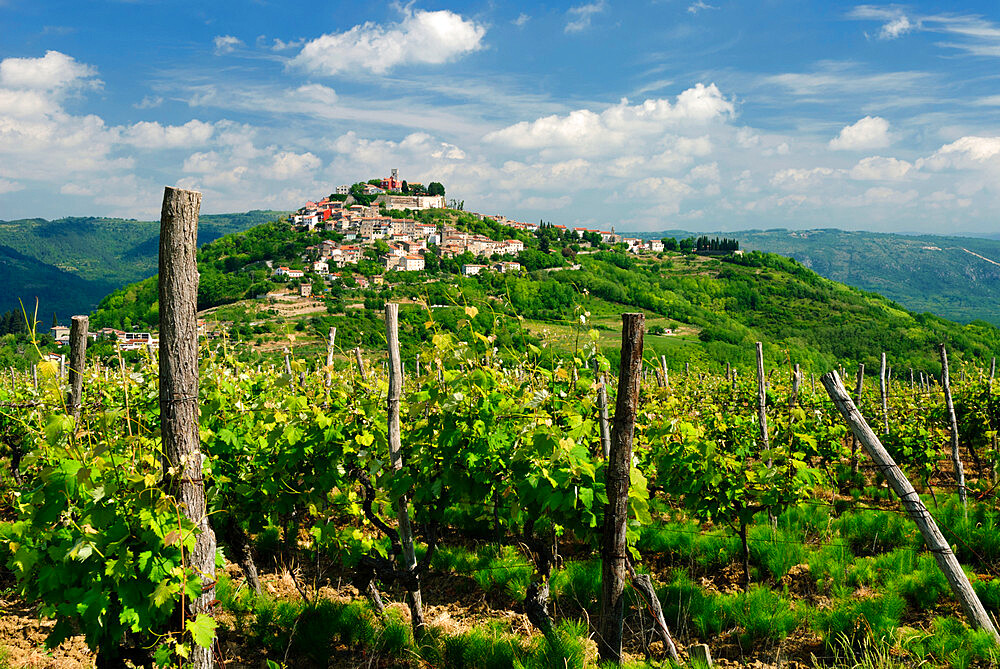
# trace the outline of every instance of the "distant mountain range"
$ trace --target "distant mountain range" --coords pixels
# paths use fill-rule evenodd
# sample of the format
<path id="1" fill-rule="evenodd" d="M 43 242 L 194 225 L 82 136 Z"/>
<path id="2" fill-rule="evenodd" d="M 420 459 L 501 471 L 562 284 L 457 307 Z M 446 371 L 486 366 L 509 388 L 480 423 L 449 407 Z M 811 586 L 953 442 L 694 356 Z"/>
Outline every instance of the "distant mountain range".
<path id="1" fill-rule="evenodd" d="M 888 297 L 908 309 L 917 312 L 930 312 L 964 324 L 980 318 L 1000 327 L 1000 239 L 985 237 L 960 237 L 929 235 L 909 235 L 846 231 L 835 229 L 801 230 L 772 229 L 731 232 L 707 233 L 737 239 L 743 249 L 767 251 L 791 257 L 825 277 Z M 648 238 L 701 236 L 705 234 L 679 230 L 636 234 Z"/>
<path id="2" fill-rule="evenodd" d="M 21 300 L 30 312 L 38 298 L 40 319 L 47 327 L 54 312 L 63 323 L 74 313 L 89 313 L 108 292 L 156 273 L 159 238 L 159 222 L 109 218 L 71 217 L 51 221 L 43 219 L 26 219 L 0 222 L 0 313 L 20 308 Z M 245 213 L 201 216 L 199 224 L 199 244 L 284 216 L 285 212 L 268 211 L 252 211 Z"/>

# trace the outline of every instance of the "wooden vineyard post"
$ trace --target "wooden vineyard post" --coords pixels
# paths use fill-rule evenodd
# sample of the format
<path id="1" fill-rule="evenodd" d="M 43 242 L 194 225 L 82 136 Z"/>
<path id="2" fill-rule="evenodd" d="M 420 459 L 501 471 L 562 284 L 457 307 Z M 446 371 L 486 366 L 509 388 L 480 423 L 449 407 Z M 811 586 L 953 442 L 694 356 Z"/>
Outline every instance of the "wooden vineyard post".
<path id="1" fill-rule="evenodd" d="M 909 371 L 910 371 L 910 388 L 911 396 L 914 392 L 914 371 L 912 367 L 911 367 Z"/>
<path id="2" fill-rule="evenodd" d="M 76 423 L 79 423 L 82 401 L 82 394 L 83 374 L 85 366 L 89 319 L 87 315 L 77 315 L 72 317 L 70 333 L 71 356 L 68 383 L 69 387 L 68 398 L 69 407 Z"/>
<path id="3" fill-rule="evenodd" d="M 836 372 L 830 372 L 821 377 L 824 386 L 853 433 L 861 442 L 903 504 L 905 511 L 918 526 L 928 550 L 932 553 L 973 626 L 986 631 L 993 637 L 995 643 L 1000 644 L 1000 636 L 962 569 L 954 553 L 928 510 L 911 484 L 891 457 L 850 398 Z"/>
<path id="4" fill-rule="evenodd" d="M 167 187 L 163 199 L 159 251 L 159 312 L 160 316 L 159 401 L 163 450 L 164 481 L 168 489 L 178 500 L 181 510 L 199 530 L 194 548 L 188 557 L 188 565 L 202 577 L 202 593 L 190 603 L 188 615 L 210 615 L 210 604 L 215 598 L 215 574 L 216 540 L 206 512 L 205 485 L 202 477 L 203 463 L 199 436 L 197 294 L 199 277 L 196 263 L 197 227 L 202 193 Z M 189 663 L 196 669 L 210 669 L 213 665 L 212 649 L 193 644 Z"/>
<path id="5" fill-rule="evenodd" d="M 335 347 L 335 340 L 337 329 L 335 326 L 330 326 L 328 334 L 326 362 L 325 380 L 325 384 L 328 388 L 332 383 L 332 373 L 333 359 Z"/>
<path id="6" fill-rule="evenodd" d="M 993 410 L 994 404 L 992 389 L 996 371 L 996 357 L 994 356 L 991 361 L 990 373 L 987 388 L 987 401 L 988 413 L 990 417 L 990 426 L 993 433 L 991 440 L 991 445 L 990 474 L 991 480 L 995 479 L 997 459 L 998 442 L 997 427 L 994 423 L 994 414 Z"/>
<path id="7" fill-rule="evenodd" d="M 888 421 L 887 398 L 887 372 L 886 355 L 884 351 L 881 355 L 880 380 L 880 396 L 884 430 L 883 434 L 888 435 L 889 431 Z"/>
<path id="8" fill-rule="evenodd" d="M 598 398 L 599 424 L 601 445 L 602 451 L 605 461 L 609 459 L 611 437 L 610 432 L 608 410 L 607 383 L 607 374 L 600 371 L 598 360 L 594 358 L 594 368 L 599 377 L 598 386 Z"/>
<path id="9" fill-rule="evenodd" d="M 290 358 L 290 352 L 288 347 L 283 348 L 284 356 L 284 365 L 285 373 L 291 377 L 292 373 Z"/>
<path id="10" fill-rule="evenodd" d="M 945 343 L 940 343 L 939 350 L 942 367 L 942 381 L 951 435 L 950 441 L 951 447 L 951 454 L 960 497 L 963 507 L 967 507 L 967 495 L 963 463 L 960 456 L 957 420 L 951 393 L 947 353 Z"/>
<path id="11" fill-rule="evenodd" d="M 664 382 L 664 386 L 669 386 L 669 376 L 666 359 L 665 355 L 661 355 L 660 359 L 661 367 L 663 375 Z"/>
<path id="12" fill-rule="evenodd" d="M 356 347 L 354 350 L 356 361 L 357 366 L 362 383 L 367 382 L 367 377 L 361 353 L 360 347 Z"/>
<path id="13" fill-rule="evenodd" d="M 624 604 L 623 596 L 627 557 L 626 528 L 634 427 L 638 404 L 642 366 L 644 319 L 643 313 L 623 313 L 622 342 L 617 396 L 606 475 L 607 504 L 602 537 L 602 592 L 600 625 L 597 639 L 600 658 L 607 662 L 621 664 Z"/>
<path id="14" fill-rule="evenodd" d="M 403 383 L 398 333 L 398 304 L 386 303 L 385 308 L 386 333 L 389 358 L 388 363 L 389 384 L 387 405 L 388 415 L 388 443 L 391 467 L 394 474 L 399 472 L 403 466 L 403 459 L 401 447 L 400 408 L 402 387 Z M 420 588 L 416 570 L 416 561 L 413 535 L 408 512 L 408 500 L 406 494 L 400 494 L 395 501 L 399 537 L 402 549 L 401 561 L 403 570 L 411 574 L 415 586 L 408 593 L 408 600 L 415 638 L 421 639 L 425 626 Z"/>
<path id="15" fill-rule="evenodd" d="M 863 363 L 859 363 L 857 372 L 856 383 L 856 391 L 855 396 L 859 410 L 862 405 L 862 394 L 864 382 L 864 370 L 865 368 Z M 851 442 L 851 467 L 852 473 L 857 473 L 858 469 L 858 458 L 857 454 L 858 442 L 857 438 L 852 433 Z"/>
<path id="16" fill-rule="evenodd" d="M 756 353 L 758 384 L 758 404 L 757 402 L 759 424 L 762 447 L 763 452 L 768 452 L 767 461 L 768 467 L 772 467 L 772 460 L 769 450 L 770 450 L 766 411 L 766 382 L 764 372 L 762 342 L 756 342 Z"/>
<path id="17" fill-rule="evenodd" d="M 800 364 L 795 363 L 792 379 L 792 389 L 789 401 L 789 406 L 797 406 L 802 376 L 800 370 Z"/>

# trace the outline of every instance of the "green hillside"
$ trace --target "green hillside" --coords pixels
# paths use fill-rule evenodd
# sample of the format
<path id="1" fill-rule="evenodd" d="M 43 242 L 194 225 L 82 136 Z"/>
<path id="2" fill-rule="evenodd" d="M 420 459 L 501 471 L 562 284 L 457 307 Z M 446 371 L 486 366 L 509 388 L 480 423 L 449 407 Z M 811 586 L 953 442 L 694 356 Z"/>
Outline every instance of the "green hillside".
<path id="1" fill-rule="evenodd" d="M 40 314 L 57 313 L 63 320 L 71 314 L 90 311 L 102 297 L 112 290 L 151 275 L 156 271 L 159 231 L 159 222 L 108 218 L 72 217 L 49 221 L 42 218 L 0 222 L 0 273 L 5 289 L 0 295 L 0 312 L 17 307 L 19 298 L 33 304 L 36 297 L 40 300 Z M 199 244 L 211 241 L 225 234 L 243 230 L 280 216 L 282 212 L 252 211 L 246 213 L 201 216 L 199 227 Z"/>
<path id="2" fill-rule="evenodd" d="M 762 231 L 756 230 L 720 233 L 738 239 L 744 249 L 765 251 L 792 257 L 825 277 L 884 295 L 917 312 L 928 311 L 965 324 L 979 318 L 1000 326 L 1000 239 L 926 235 L 914 236 L 828 229 L 797 231 L 777 229 Z M 637 235 L 647 238 L 694 236 L 701 233 L 667 231 Z"/>
<path id="3" fill-rule="evenodd" d="M 495 337 L 494 346 L 503 347 L 571 350 L 597 338 L 601 346 L 615 347 L 621 311 L 645 310 L 651 332 L 646 342 L 649 354 L 665 355 L 674 367 L 689 361 L 700 365 L 750 364 L 755 340 L 764 341 L 771 364 L 799 363 L 816 372 L 860 361 L 872 368 L 884 350 L 896 367 L 932 371 L 938 369 L 936 344 L 947 341 L 956 358 L 983 363 L 1000 350 L 1000 330 L 980 320 L 964 326 L 930 314 L 915 314 L 888 299 L 828 280 L 793 260 L 773 254 L 753 252 L 744 256 L 706 257 L 669 252 L 637 256 L 618 250 L 582 249 L 551 229 L 543 230 L 545 239 L 526 235 L 527 247 L 518 258 L 530 272 L 506 275 L 490 271 L 471 277 L 458 276 L 458 266 L 470 259 L 428 257 L 429 272 L 389 272 L 384 286 L 356 287 L 356 279 L 374 273 L 372 260 L 344 269 L 345 281 L 334 281 L 319 300 L 306 300 L 296 313 L 285 312 L 272 302 L 251 298 L 289 285 L 273 281 L 263 261 L 302 266 L 301 253 L 322 236 L 293 231 L 286 223 L 272 223 L 204 245 L 199 254 L 201 308 L 218 307 L 212 318 L 223 321 L 230 334 L 268 351 L 285 345 L 318 347 L 329 326 L 338 326 L 338 342 L 344 349 L 357 345 L 381 348 L 379 310 L 386 301 L 400 301 L 404 348 L 427 338 L 429 317 L 451 329 L 462 328 L 471 305 L 478 330 Z M 103 301 L 92 319 L 96 325 L 156 325 L 156 282 L 154 278 L 113 293 Z M 502 238 L 513 233 L 463 215 L 451 214 L 458 226 L 477 227 Z M 325 290 L 321 278 L 305 274 L 317 293 Z"/>

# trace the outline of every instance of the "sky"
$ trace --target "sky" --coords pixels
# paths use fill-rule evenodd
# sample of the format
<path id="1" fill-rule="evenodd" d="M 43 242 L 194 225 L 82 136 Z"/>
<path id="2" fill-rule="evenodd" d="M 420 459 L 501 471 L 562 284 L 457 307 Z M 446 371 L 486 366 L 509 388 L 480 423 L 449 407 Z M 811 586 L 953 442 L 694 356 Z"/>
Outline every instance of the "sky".
<path id="1" fill-rule="evenodd" d="M 665 0 L 568 3 L 464 2 L 359 3 L 262 0 L 0 0 L 0 218 L 108 216 L 156 220 L 165 185 L 202 190 L 204 213 L 296 208 L 345 184 L 387 175 L 393 167 L 410 182 L 440 181 L 467 210 L 567 225 L 639 231 L 670 229 L 721 231 L 754 228 L 837 228 L 895 232 L 961 234 L 1000 233 L 1000 6 L 996 2 L 868 4 L 796 0 Z"/>

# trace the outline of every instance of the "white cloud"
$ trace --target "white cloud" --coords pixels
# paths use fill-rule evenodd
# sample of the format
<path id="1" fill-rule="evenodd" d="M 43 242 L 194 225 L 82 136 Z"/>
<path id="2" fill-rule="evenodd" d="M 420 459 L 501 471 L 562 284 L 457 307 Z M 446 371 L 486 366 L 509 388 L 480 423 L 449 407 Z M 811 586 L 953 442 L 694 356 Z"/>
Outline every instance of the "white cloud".
<path id="1" fill-rule="evenodd" d="M 861 180 L 897 181 L 905 178 L 912 169 L 911 163 L 890 157 L 872 156 L 861 160 L 851 169 L 849 174 L 852 179 Z"/>
<path id="2" fill-rule="evenodd" d="M 1000 154 L 1000 137 L 965 136 L 949 144 L 944 145 L 928 158 L 917 160 L 917 168 L 943 169 L 948 167 L 965 168 L 973 168 L 980 167 L 985 163 Z"/>
<path id="3" fill-rule="evenodd" d="M 874 187 L 867 190 L 864 195 L 864 204 L 893 204 L 897 205 L 906 204 L 915 200 L 918 196 L 917 191 L 913 190 L 901 191 L 885 187 Z"/>
<path id="4" fill-rule="evenodd" d="M 792 190 L 812 187 L 825 178 L 833 176 L 836 172 L 834 169 L 825 167 L 818 167 L 814 168 L 788 168 L 777 171 L 772 177 L 770 181 L 771 185 L 781 188 Z"/>
<path id="5" fill-rule="evenodd" d="M 231 35 L 225 35 L 223 36 L 216 36 L 214 39 L 214 51 L 216 55 L 225 55 L 233 52 L 238 48 L 244 46 L 243 41 Z"/>
<path id="6" fill-rule="evenodd" d="M 192 120 L 180 126 L 164 126 L 156 122 L 139 122 L 125 129 L 122 135 L 123 141 L 138 148 L 147 149 L 182 148 L 204 144 L 211 138 L 215 130 L 212 124 L 196 120 Z"/>
<path id="7" fill-rule="evenodd" d="M 0 194 L 16 192 L 24 189 L 23 184 L 13 181 L 5 179 L 0 179 Z"/>
<path id="8" fill-rule="evenodd" d="M 688 6 L 687 11 L 688 13 L 695 14 L 702 10 L 709 9 L 716 10 L 720 7 L 710 5 L 702 0 L 695 0 L 697 1 Z"/>
<path id="9" fill-rule="evenodd" d="M 530 16 L 522 12 L 517 18 L 510 22 L 517 27 L 521 28 L 525 26 L 530 20 Z"/>
<path id="10" fill-rule="evenodd" d="M 889 123 L 886 119 L 879 117 L 866 116 L 852 125 L 845 126 L 840 132 L 838 136 L 830 140 L 829 147 L 836 150 L 863 150 L 886 147 L 890 144 L 889 129 Z"/>
<path id="11" fill-rule="evenodd" d="M 895 39 L 913 30 L 915 27 L 909 20 L 906 15 L 900 15 L 882 26 L 879 35 L 880 39 Z"/>
<path id="12" fill-rule="evenodd" d="M 484 142 L 516 149 L 537 149 L 551 147 L 571 147 L 580 152 L 620 146 L 633 139 L 661 136 L 672 126 L 703 123 L 732 116 L 735 112 L 732 103 L 725 99 L 714 84 L 706 86 L 700 83 L 678 95 L 673 105 L 668 99 L 651 99 L 632 106 L 624 99 L 600 113 L 585 109 L 574 111 L 564 116 L 553 115 L 530 122 L 521 122 L 486 135 Z M 702 147 L 707 140 L 701 140 Z"/>
<path id="13" fill-rule="evenodd" d="M 137 109 L 149 109 L 159 107 L 165 100 L 159 96 L 144 96 L 140 102 L 133 104 L 133 107 Z"/>
<path id="14" fill-rule="evenodd" d="M 305 177 L 319 169 L 322 165 L 322 160 L 310 152 L 299 154 L 288 151 L 282 151 L 275 155 L 268 169 L 267 175 L 278 180 L 287 180 Z"/>
<path id="15" fill-rule="evenodd" d="M 59 52 L 50 50 L 41 58 L 7 58 L 0 62 L 0 86 L 13 89 L 25 90 L 54 91 L 76 86 L 84 86 L 95 87 L 100 85 L 99 81 L 92 79 L 96 74 L 96 68 L 78 62 L 72 57 Z"/>
<path id="16" fill-rule="evenodd" d="M 484 26 L 450 11 L 411 11 L 407 9 L 402 21 L 389 27 L 385 27 L 369 22 L 355 26 L 346 32 L 326 34 L 307 43 L 291 62 L 308 71 L 330 76 L 362 70 L 382 75 L 398 65 L 441 64 L 481 49 L 486 30 Z"/>
<path id="17" fill-rule="evenodd" d="M 318 84 L 308 84 L 298 87 L 295 91 L 295 95 L 309 101 L 323 104 L 332 105 L 337 101 L 338 97 L 334 89 Z"/>
<path id="18" fill-rule="evenodd" d="M 585 31 L 591 27 L 592 19 L 594 15 L 605 12 L 607 6 L 605 0 L 597 0 L 596 2 L 572 7 L 566 12 L 567 18 L 567 22 L 564 28 L 564 33 L 575 33 Z"/>

